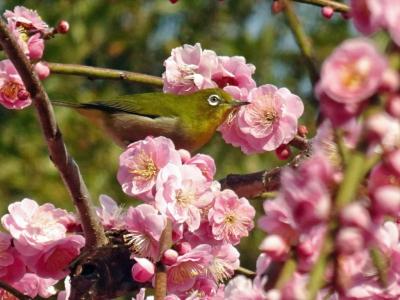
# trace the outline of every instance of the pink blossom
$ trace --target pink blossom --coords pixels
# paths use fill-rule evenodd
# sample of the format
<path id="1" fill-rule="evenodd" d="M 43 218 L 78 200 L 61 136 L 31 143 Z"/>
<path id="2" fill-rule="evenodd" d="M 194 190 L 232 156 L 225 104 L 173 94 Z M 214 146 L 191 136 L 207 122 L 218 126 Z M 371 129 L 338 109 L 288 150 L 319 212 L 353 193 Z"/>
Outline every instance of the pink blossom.
<path id="1" fill-rule="evenodd" d="M 68 266 L 79 254 L 81 249 L 85 243 L 85 238 L 79 235 L 72 235 L 55 241 L 34 258 L 28 258 L 27 261 L 28 266 L 39 276 L 47 278 L 62 279 L 69 273 Z"/>
<path id="2" fill-rule="evenodd" d="M 263 230 L 271 234 L 275 234 L 279 235 L 288 241 L 293 241 L 297 240 L 298 236 L 298 229 L 294 219 L 290 208 L 284 199 L 279 197 L 271 201 L 264 201 L 264 207 L 265 215 L 261 217 L 258 221 L 258 226 Z"/>
<path id="3" fill-rule="evenodd" d="M 35 64 L 34 69 L 40 80 L 44 80 L 46 78 L 50 75 L 50 70 L 47 64 L 43 62 L 39 62 Z"/>
<path id="4" fill-rule="evenodd" d="M 333 127 L 340 127 L 347 124 L 350 121 L 357 117 L 362 111 L 364 107 L 363 103 L 340 103 L 332 99 L 328 96 L 322 91 L 320 83 L 318 83 L 315 88 L 315 95 L 319 102 L 321 111 L 325 117 L 326 117 L 330 120 Z"/>
<path id="5" fill-rule="evenodd" d="M 208 244 L 212 246 L 217 246 L 223 244 L 224 240 L 217 240 L 214 235 L 209 221 L 207 220 L 202 219 L 201 224 L 200 222 L 200 227 L 195 231 L 194 232 L 186 231 L 184 233 L 183 239 L 189 243 L 186 243 L 192 246 L 190 247 L 194 247 L 201 244 Z M 183 244 L 185 243 L 180 243 Z"/>
<path id="6" fill-rule="evenodd" d="M 385 165 L 389 168 L 396 174 L 400 177 L 400 146 L 398 149 L 394 149 L 394 150 L 390 152 L 385 155 Z"/>
<path id="7" fill-rule="evenodd" d="M 12 241 L 11 236 L 5 233 L 0 233 L 0 279 L 7 282 L 14 282 L 19 280 L 23 276 L 26 271 L 26 267 L 21 258 L 21 255 L 12 247 L 11 242 Z"/>
<path id="8" fill-rule="evenodd" d="M 157 209 L 162 213 L 170 217 L 178 223 L 185 223 L 189 226 L 189 231 L 193 231 L 199 228 L 201 219 L 201 210 L 209 205 L 213 199 L 213 195 L 210 189 L 210 184 L 202 174 L 199 168 L 194 165 L 185 165 L 179 166 L 170 164 L 161 170 L 157 180 L 155 202 Z"/>
<path id="9" fill-rule="evenodd" d="M 395 118 L 400 119 L 400 96 L 399 94 L 389 95 L 388 99 L 386 103 L 386 110 L 388 114 Z"/>
<path id="10" fill-rule="evenodd" d="M 213 278 L 217 283 L 221 283 L 232 277 L 234 275 L 234 271 L 239 267 L 240 263 L 239 259 L 240 253 L 230 244 L 224 244 L 224 245 L 213 247 L 211 254 L 213 258 L 210 263 L 208 269 Z"/>
<path id="11" fill-rule="evenodd" d="M 28 51 L 29 58 L 33 60 L 37 60 L 41 58 L 43 55 L 45 45 L 44 44 L 44 40 L 41 38 L 39 33 L 37 33 L 29 38 L 27 42 L 28 49 L 29 53 Z"/>
<path id="12" fill-rule="evenodd" d="M 152 199 L 153 191 L 158 173 L 158 171 L 169 163 L 180 165 L 181 163 L 180 155 L 176 150 L 171 140 L 164 137 L 148 137 L 144 140 L 138 141 L 130 144 L 120 157 L 120 166 L 118 171 L 117 178 L 122 187 L 123 190 L 126 194 L 137 197 L 143 200 L 147 200 Z"/>
<path id="13" fill-rule="evenodd" d="M 212 81 L 212 75 L 218 66 L 218 59 L 216 53 L 210 50 L 202 50 L 201 45 L 197 42 L 194 46 L 185 44 L 181 47 L 176 48 L 171 51 L 171 56 L 164 62 L 165 70 L 162 76 L 164 83 L 164 92 L 179 94 L 187 94 L 201 89 L 212 88 L 217 86 L 215 82 Z"/>
<path id="14" fill-rule="evenodd" d="M 143 283 L 146 282 L 151 281 L 155 273 L 155 266 L 152 262 L 145 258 L 138 258 L 136 257 L 134 258 L 136 262 L 133 266 L 131 271 L 133 280 Z"/>
<path id="15" fill-rule="evenodd" d="M 364 34 L 368 35 L 373 33 L 377 31 L 382 24 L 382 10 L 378 4 L 378 2 L 385 2 L 385 0 L 350 0 L 351 10 L 351 14 L 353 18 L 354 24 L 357 30 Z M 371 6 L 375 6 L 375 9 Z"/>
<path id="16" fill-rule="evenodd" d="M 333 170 L 329 163 L 323 155 L 315 155 L 303 162 L 296 170 L 288 168 L 282 171 L 281 180 L 284 184 L 283 190 L 278 197 L 283 197 L 291 209 L 295 221 L 300 228 L 304 230 L 312 226 L 324 221 L 329 217 L 331 202 L 328 186 L 332 183 L 334 176 Z"/>
<path id="17" fill-rule="evenodd" d="M 256 82 L 251 78 L 255 71 L 255 66 L 251 64 L 246 64 L 245 58 L 241 56 L 235 56 L 231 57 L 225 56 L 219 56 L 218 59 L 219 64 L 217 70 L 214 71 L 212 75 L 212 80 L 217 83 L 219 88 L 223 88 L 226 86 L 236 86 L 240 88 L 244 88 L 250 90 L 256 87 Z"/>
<path id="18" fill-rule="evenodd" d="M 340 253 L 347 254 L 352 254 L 359 251 L 363 250 L 365 245 L 365 240 L 363 234 L 363 233 L 359 228 L 353 227 L 342 227 L 339 231 L 336 237 L 336 246 Z"/>
<path id="19" fill-rule="evenodd" d="M 307 291 L 306 286 L 308 281 L 308 277 L 307 274 L 300 274 L 302 273 L 295 272 L 291 277 L 291 278 L 284 286 L 281 290 L 281 300 L 305 299 L 306 299 Z"/>
<path id="20" fill-rule="evenodd" d="M 400 188 L 400 176 L 391 168 L 384 163 L 380 163 L 373 168 L 370 174 L 368 185 L 369 194 L 370 194 L 373 201 L 372 203 L 372 207 L 375 213 L 379 215 L 386 214 L 394 216 L 398 216 L 400 209 L 400 198 L 399 194 Z"/>
<path id="21" fill-rule="evenodd" d="M 124 219 L 125 228 L 129 233 L 124 236 L 126 242 L 130 247 L 131 251 L 137 255 L 149 258 L 154 261 L 158 258 L 159 246 L 159 242 L 161 235 L 166 223 L 165 217 L 159 214 L 157 210 L 152 206 L 147 204 L 143 204 L 138 206 L 129 208 Z"/>
<path id="22" fill-rule="evenodd" d="M 211 156 L 203 154 L 196 154 L 195 156 L 189 159 L 185 162 L 185 164 L 197 166 L 201 171 L 203 175 L 208 181 L 212 181 L 214 177 L 216 170 L 216 168 L 214 160 Z"/>
<path id="23" fill-rule="evenodd" d="M 235 130 L 229 134 L 223 133 L 223 138 L 229 143 L 235 145 L 239 145 L 246 154 L 257 153 L 265 151 L 271 151 L 277 149 L 280 145 L 289 143 L 295 136 L 297 132 L 298 118 L 302 115 L 304 107 L 299 97 L 291 93 L 288 89 L 284 88 L 279 89 L 272 85 L 264 85 L 249 91 L 248 99 L 251 103 L 241 108 L 235 115 L 236 120 L 230 120 L 230 122 L 237 122 L 238 125 L 224 126 L 222 131 L 230 130 Z"/>
<path id="24" fill-rule="evenodd" d="M 325 61 L 322 67 L 321 74 L 321 78 L 319 82 L 320 90 L 324 93 L 331 99 L 337 102 L 349 104 L 354 103 L 358 103 L 367 99 L 373 95 L 377 90 L 381 82 L 382 77 L 387 66 L 386 60 L 375 48 L 371 43 L 363 39 L 350 39 L 341 44 L 335 50 Z"/>
<path id="25" fill-rule="evenodd" d="M 304 233 L 301 233 L 299 237 L 297 246 L 296 251 L 298 258 L 298 270 L 301 272 L 309 272 L 314 265 L 317 260 L 319 256 L 320 250 L 322 246 L 326 232 L 326 228 L 325 224 L 321 224 L 323 225 L 313 226 L 311 229 Z"/>
<path id="26" fill-rule="evenodd" d="M 172 249 L 169 249 L 165 250 L 162 256 L 161 262 L 165 265 L 171 265 L 175 264 L 179 255 L 178 252 Z"/>
<path id="27" fill-rule="evenodd" d="M 251 206 L 246 198 L 239 198 L 232 190 L 224 190 L 215 197 L 215 201 L 213 206 L 209 212 L 208 217 L 215 239 L 224 241 L 233 244 L 238 244 L 241 238 L 247 236 L 249 232 L 254 226 L 255 209 Z"/>
<path id="28" fill-rule="evenodd" d="M 187 253 L 183 255 L 178 257 L 176 264 L 175 264 L 167 268 L 167 276 L 168 292 L 181 292 L 189 290 L 193 286 L 195 282 L 197 277 L 205 274 L 207 267 L 212 259 L 211 252 L 211 246 L 204 244 L 196 247 Z"/>
<path id="29" fill-rule="evenodd" d="M 370 228 L 371 224 L 371 219 L 368 211 L 366 207 L 365 207 L 359 202 L 353 202 L 343 208 L 340 213 L 340 220 L 342 225 L 353 226 L 360 228 L 366 231 Z"/>
<path id="30" fill-rule="evenodd" d="M 261 243 L 259 247 L 259 249 L 272 258 L 270 259 L 282 261 L 286 259 L 290 249 L 290 245 L 288 245 L 287 241 L 280 236 L 271 234 L 266 237 Z"/>
<path id="31" fill-rule="evenodd" d="M 195 284 L 193 286 L 190 290 L 189 292 L 184 292 L 181 296 L 182 299 L 189 300 L 219 300 L 219 299 L 223 300 L 223 298 L 218 298 L 220 295 L 217 294 L 219 291 L 218 287 L 214 280 L 206 276 L 199 276 L 196 280 Z"/>
<path id="32" fill-rule="evenodd" d="M 392 117 L 388 114 L 384 112 L 380 112 L 370 115 L 365 121 L 364 128 L 366 132 L 366 136 L 368 140 L 371 144 L 379 144 L 386 150 L 392 150 L 400 145 L 400 120 Z"/>
<path id="33" fill-rule="evenodd" d="M 10 60 L 4 60 L 0 62 L 0 103 L 5 107 L 9 109 L 22 109 L 30 105 L 32 101 L 17 71 L 13 65 Z"/>
<path id="34" fill-rule="evenodd" d="M 101 221 L 102 225 L 108 230 L 113 228 L 116 229 L 121 228 L 123 220 L 122 208 L 118 206 L 118 204 L 110 197 L 106 195 L 99 195 L 100 208 L 96 208 L 96 212 Z"/>
<path id="35" fill-rule="evenodd" d="M 254 283 L 249 279 L 242 275 L 239 275 L 229 281 L 229 282 L 225 288 L 225 296 L 224 294 L 226 300 L 266 300 L 266 293 L 264 290 L 263 286 L 254 281 Z"/>
<path id="36" fill-rule="evenodd" d="M 8 23 L 14 23 L 18 26 L 22 27 L 27 30 L 32 31 L 30 30 L 36 31 L 43 32 L 49 27 L 41 18 L 38 13 L 34 10 L 29 9 L 23 6 L 16 6 L 13 11 L 7 10 L 5 11 L 4 16 L 7 20 Z"/>
<path id="37" fill-rule="evenodd" d="M 64 238 L 66 235 L 66 224 L 68 224 L 70 219 L 68 213 L 64 210 L 55 208 L 53 204 L 47 203 L 40 206 L 33 200 L 25 198 L 21 201 L 10 204 L 8 208 L 9 214 L 4 215 L 1 220 L 3 225 L 10 233 L 15 240 L 15 245 L 19 251 L 25 255 L 32 255 L 36 254 L 47 247 L 47 245 Z"/>
<path id="38" fill-rule="evenodd" d="M 25 295 L 34 298 L 38 296 L 45 298 L 55 295 L 57 291 L 54 286 L 58 281 L 51 278 L 44 278 L 40 277 L 33 273 L 26 273 L 20 280 L 12 284 L 12 286 Z"/>

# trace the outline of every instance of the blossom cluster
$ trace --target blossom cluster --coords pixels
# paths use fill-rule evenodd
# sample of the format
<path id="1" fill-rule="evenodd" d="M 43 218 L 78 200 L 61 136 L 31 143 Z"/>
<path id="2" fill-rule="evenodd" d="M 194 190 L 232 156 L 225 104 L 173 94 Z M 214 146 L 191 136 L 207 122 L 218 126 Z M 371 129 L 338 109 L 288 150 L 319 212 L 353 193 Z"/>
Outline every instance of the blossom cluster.
<path id="1" fill-rule="evenodd" d="M 43 57 L 44 47 L 44 41 L 43 36 L 48 32 L 49 28 L 47 24 L 41 19 L 37 12 L 26 8 L 22 6 L 16 6 L 13 11 L 7 10 L 3 15 L 7 22 L 7 27 L 16 39 L 20 47 L 26 55 L 32 62 L 36 62 L 34 66 L 35 71 L 40 79 L 45 79 L 50 73 L 49 68 L 43 63 L 37 61 Z M 7 59 L 0 61 L 0 104 L 9 109 L 22 109 L 30 105 L 32 100 L 22 81 L 22 80 L 11 61 Z"/>
<path id="2" fill-rule="evenodd" d="M 219 183 L 213 180 L 215 165 L 212 157 L 202 154 L 198 154 L 192 157 L 186 150 L 177 150 L 170 139 L 162 137 L 147 137 L 147 139 L 130 144 L 120 157 L 120 166 L 117 176 L 124 192 L 129 195 L 145 202 L 141 205 L 129 208 L 126 213 L 120 213 L 116 205 L 103 200 L 103 211 L 99 213 L 104 224 L 116 229 L 123 228 L 130 232 L 124 236 L 132 251 L 132 257 L 136 262 L 132 269 L 133 279 L 140 282 L 152 281 L 155 269 L 154 263 L 158 261 L 160 236 L 167 223 L 171 222 L 173 230 L 173 248 L 166 251 L 162 257 L 162 262 L 167 266 L 168 292 L 184 299 L 189 296 L 202 295 L 215 296 L 221 288 L 220 284 L 233 275 L 235 269 L 239 268 L 239 254 L 235 247 L 243 237 L 247 236 L 254 225 L 255 210 L 246 198 L 240 198 L 230 189 L 221 190 Z"/>
<path id="3" fill-rule="evenodd" d="M 219 87 L 232 95 L 235 99 L 251 103 L 232 113 L 219 129 L 223 138 L 226 142 L 238 147 L 246 154 L 258 153 L 275 150 L 289 143 L 296 136 L 298 127 L 298 120 L 302 114 L 304 108 L 301 99 L 286 88 L 278 88 L 270 84 L 263 85 L 258 87 L 252 77 L 255 71 L 254 65 L 246 63 L 245 58 L 240 56 L 219 56 L 212 50 L 203 50 L 198 42 L 194 46 L 185 44 L 184 46 L 173 49 L 169 58 L 164 61 L 165 70 L 163 74 L 164 92 L 182 94 L 190 93 L 202 89 Z"/>
<path id="4" fill-rule="evenodd" d="M 40 206 L 33 200 L 27 198 L 21 201 L 12 203 L 8 209 L 9 213 L 1 218 L 2 225 L 7 232 L 0 233 L 0 250 L 1 254 L 0 273 L 0 280 L 6 282 L 24 294 L 33 298 L 38 295 L 46 298 L 56 294 L 55 284 L 69 273 L 68 266 L 79 254 L 85 243 L 84 237 L 71 231 L 71 228 L 76 228 L 76 217 L 64 210 L 56 208 L 49 203 Z M 14 299 L 4 290 L 0 290 L 0 299 Z"/>

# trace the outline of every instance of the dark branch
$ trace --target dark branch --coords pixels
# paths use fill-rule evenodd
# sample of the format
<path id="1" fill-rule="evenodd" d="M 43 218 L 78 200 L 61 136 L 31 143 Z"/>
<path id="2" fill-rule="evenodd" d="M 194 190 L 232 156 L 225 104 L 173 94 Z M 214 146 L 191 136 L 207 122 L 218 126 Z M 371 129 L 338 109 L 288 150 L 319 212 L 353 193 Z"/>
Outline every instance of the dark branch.
<path id="1" fill-rule="evenodd" d="M 2 281 L 0 281 L 0 288 L 6 291 L 11 294 L 17 298 L 21 300 L 32 300 L 32 298 L 28 296 L 27 296 L 20 292 L 16 289 L 8 284 Z M 6 299 L 6 297 L 3 298 Z"/>
<path id="2" fill-rule="evenodd" d="M 63 141 L 62 135 L 57 125 L 52 106 L 46 93 L 31 64 L 17 43 L 14 37 L 10 34 L 4 21 L 0 19 L 0 42 L 5 52 L 16 68 L 32 98 L 38 114 L 40 124 L 47 144 L 51 159 L 58 170 L 68 190 L 79 213 L 86 240 L 86 246 L 89 250 L 105 244 L 107 240 L 102 227 L 97 217 L 86 186 L 81 176 L 78 166 L 69 154 Z"/>

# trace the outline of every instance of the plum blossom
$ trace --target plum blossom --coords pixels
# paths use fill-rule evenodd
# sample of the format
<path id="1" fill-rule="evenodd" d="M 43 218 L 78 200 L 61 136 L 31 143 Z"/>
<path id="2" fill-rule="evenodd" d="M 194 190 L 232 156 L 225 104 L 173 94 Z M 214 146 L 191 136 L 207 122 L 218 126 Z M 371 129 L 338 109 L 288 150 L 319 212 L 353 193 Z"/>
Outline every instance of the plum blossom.
<path id="1" fill-rule="evenodd" d="M 14 23 L 18 26 L 20 26 L 28 30 L 32 30 L 36 32 L 43 32 L 49 27 L 42 19 L 36 11 L 27 8 L 23 6 L 15 6 L 13 11 L 7 10 L 5 11 L 4 16 L 8 23 Z"/>
<path id="2" fill-rule="evenodd" d="M 165 60 L 164 64 L 165 68 L 165 71 L 162 75 L 164 83 L 164 92 L 179 94 L 187 94 L 202 89 L 217 87 L 216 83 L 212 81 L 212 75 L 215 71 L 218 65 L 218 58 L 215 52 L 210 50 L 202 50 L 201 45 L 197 42 L 194 46 L 186 44 L 181 47 L 176 48 L 171 51 L 171 56 Z"/>
<path id="3" fill-rule="evenodd" d="M 213 247 L 211 253 L 213 258 L 208 267 L 209 272 L 215 281 L 217 283 L 221 283 L 233 276 L 235 270 L 239 267 L 240 263 L 239 259 L 240 253 L 230 244 L 224 244 L 224 245 Z"/>
<path id="4" fill-rule="evenodd" d="M 212 80 L 217 84 L 219 88 L 223 88 L 227 86 L 236 86 L 240 88 L 244 88 L 250 90 L 256 87 L 256 82 L 251 78 L 255 71 L 255 66 L 251 64 L 246 64 L 245 58 L 241 56 L 235 56 L 231 57 L 225 56 L 219 56 L 218 59 L 219 64 L 217 68 L 212 75 Z"/>
<path id="5" fill-rule="evenodd" d="M 263 85 L 250 91 L 247 98 L 251 103 L 241 108 L 232 118 L 228 118 L 228 122 L 219 128 L 225 141 L 235 146 L 240 146 L 243 152 L 247 154 L 258 153 L 265 151 L 271 151 L 276 149 L 283 144 L 289 143 L 295 136 L 297 132 L 298 118 L 302 115 L 304 107 L 299 97 L 293 94 L 287 88 L 278 88 L 272 85 Z"/>
<path id="6" fill-rule="evenodd" d="M 10 282 L 14 282 L 19 280 L 23 276 L 26 271 L 26 267 L 21 258 L 21 255 L 12 247 L 11 242 L 12 240 L 10 235 L 5 233 L 0 232 L 0 279 L 4 281 Z"/>
<path id="7" fill-rule="evenodd" d="M 123 215 L 122 210 L 114 200 L 110 197 L 106 195 L 99 195 L 100 208 L 96 208 L 96 212 L 101 221 L 102 225 L 107 229 L 112 229 L 112 228 L 116 229 L 121 227 L 122 223 Z"/>
<path id="8" fill-rule="evenodd" d="M 16 6 L 12 12 L 8 10 L 4 13 L 4 17 L 7 19 L 8 25 L 9 30 L 16 36 L 19 44 L 26 54 L 32 59 L 36 60 L 41 58 L 43 54 L 44 48 L 44 41 L 42 37 L 44 33 L 48 30 L 48 26 L 40 17 L 37 12 L 26 8 L 22 6 Z"/>
<path id="9" fill-rule="evenodd" d="M 137 256 L 150 258 L 154 261 L 157 259 L 159 250 L 159 242 L 161 235 L 166 223 L 165 217 L 159 214 L 157 210 L 152 206 L 147 204 L 143 204 L 136 207 L 130 207 L 128 210 L 124 219 L 125 228 L 129 233 L 124 235 L 125 242 L 129 245 L 132 252 Z"/>
<path id="10" fill-rule="evenodd" d="M 381 82 L 384 73 L 387 67 L 387 61 L 376 49 L 373 44 L 364 39 L 350 39 L 339 45 L 331 55 L 324 61 L 321 71 L 321 78 L 319 84 L 320 93 L 324 93 L 331 99 L 339 103 L 350 104 L 358 103 L 367 99 L 373 95 L 377 90 Z"/>
<path id="11" fill-rule="evenodd" d="M 120 164 L 117 176 L 118 181 L 121 185 L 123 190 L 126 194 L 140 198 L 142 200 L 148 200 L 153 198 L 153 189 L 155 185 L 158 172 L 169 163 L 180 165 L 181 161 L 179 153 L 175 148 L 171 140 L 164 137 L 147 137 L 146 139 L 132 143 L 127 148 L 120 156 Z"/>
<path id="12" fill-rule="evenodd" d="M 61 279 L 65 277 L 69 273 L 68 266 L 79 254 L 81 249 L 85 243 L 85 237 L 78 235 L 70 235 L 54 242 L 36 256 L 27 258 L 26 261 L 31 270 L 35 271 L 36 274 L 42 277 L 48 278 Z"/>
<path id="13" fill-rule="evenodd" d="M 249 232 L 254 226 L 253 220 L 255 215 L 255 209 L 251 206 L 246 198 L 239 198 L 232 190 L 226 189 L 219 193 L 215 198 L 213 207 L 209 210 L 208 217 L 210 224 L 212 227 L 212 232 L 216 240 L 222 240 L 233 245 L 238 244 L 241 238 L 247 236 Z"/>
<path id="14" fill-rule="evenodd" d="M 353 18 L 356 29 L 365 35 L 369 35 L 375 32 L 380 28 L 384 28 L 388 30 L 393 40 L 398 44 L 400 44 L 400 32 L 399 28 L 400 6 L 398 2 L 390 0 L 353 0 L 350 2 L 351 8 L 351 14 Z"/>
<path id="15" fill-rule="evenodd" d="M 157 179 L 157 190 L 155 198 L 155 204 L 157 208 L 161 213 L 165 214 L 174 220 L 179 223 L 187 223 L 189 231 L 193 231 L 199 228 L 201 219 L 201 209 L 205 208 L 210 205 L 213 199 L 213 194 L 210 189 L 210 184 L 202 174 L 200 169 L 193 165 L 186 165 L 178 166 L 171 164 L 162 169 Z"/>
<path id="16" fill-rule="evenodd" d="M 196 247 L 182 256 L 179 256 L 176 263 L 167 269 L 167 279 L 168 291 L 173 292 L 181 292 L 189 290 L 195 283 L 197 277 L 205 274 L 207 267 L 212 259 L 211 250 L 211 246 L 204 244 Z"/>
<path id="17" fill-rule="evenodd" d="M 13 65 L 10 60 L 2 60 L 0 63 L 0 104 L 9 109 L 22 109 L 28 106 L 33 102 L 23 83 L 17 71 Z"/>
<path id="18" fill-rule="evenodd" d="M 151 280 L 155 273 L 155 266 L 152 262 L 145 258 L 136 258 L 137 257 L 134 258 L 136 262 L 133 266 L 131 271 L 133 280 L 143 283 L 146 282 L 151 281 Z"/>
<path id="19" fill-rule="evenodd" d="M 229 300 L 266 300 L 267 296 L 262 284 L 256 280 L 253 282 L 249 279 L 242 275 L 239 275 L 234 278 L 226 285 L 225 290 L 224 299 Z"/>
<path id="20" fill-rule="evenodd" d="M 15 240 L 14 242 L 17 249 L 25 255 L 34 255 L 46 248 L 50 244 L 63 238 L 66 237 L 66 225 L 69 223 L 70 219 L 68 212 L 64 210 L 55 208 L 53 204 L 47 203 L 40 206 L 33 200 L 25 198 L 21 201 L 10 204 L 8 208 L 9 214 L 4 215 L 1 219 L 3 225 L 10 233 Z"/>
<path id="21" fill-rule="evenodd" d="M 30 296 L 28 297 L 34 298 L 38 296 L 45 298 L 49 298 L 50 296 L 55 295 L 57 291 L 54 286 L 57 282 L 57 280 L 50 278 L 43 278 L 33 273 L 26 273 L 20 280 L 12 284 L 12 286 L 25 295 Z"/>
<path id="22" fill-rule="evenodd" d="M 201 171 L 203 175 L 208 181 L 212 181 L 214 177 L 216 170 L 216 168 L 214 160 L 211 156 L 199 153 L 194 156 L 186 161 L 185 160 L 185 164 L 190 165 L 194 165 L 198 167 Z"/>

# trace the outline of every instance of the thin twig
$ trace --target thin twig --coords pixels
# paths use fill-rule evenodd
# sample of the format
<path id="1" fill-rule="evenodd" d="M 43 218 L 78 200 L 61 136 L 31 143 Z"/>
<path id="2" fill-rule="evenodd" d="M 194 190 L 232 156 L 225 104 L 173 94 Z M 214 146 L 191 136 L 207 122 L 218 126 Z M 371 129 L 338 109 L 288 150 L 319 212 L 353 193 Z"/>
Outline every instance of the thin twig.
<path id="1" fill-rule="evenodd" d="M 83 76 L 87 77 L 91 79 L 103 79 L 118 80 L 141 83 L 153 85 L 158 86 L 163 86 L 163 80 L 159 77 L 144 74 L 133 72 L 103 68 L 73 64 L 66 64 L 58 63 L 46 62 L 50 69 L 51 73 L 56 74 L 72 75 Z"/>
<path id="2" fill-rule="evenodd" d="M 222 189 L 230 189 L 236 192 L 236 194 L 240 197 L 254 198 L 266 192 L 275 191 L 280 188 L 280 176 L 281 172 L 284 167 L 288 167 L 297 168 L 302 160 L 308 157 L 309 154 L 308 151 L 304 151 L 293 158 L 293 160 L 286 165 L 282 167 L 277 167 L 270 170 L 262 171 L 257 172 L 248 174 L 231 174 L 224 178 L 219 180 Z"/>
<path id="3" fill-rule="evenodd" d="M 338 12 L 345 13 L 349 11 L 349 9 L 348 5 L 336 1 L 328 0 L 294 0 L 292 1 L 308 4 L 323 7 L 327 6 L 332 8 L 336 11 Z"/>
<path id="4" fill-rule="evenodd" d="M 6 291 L 11 294 L 17 298 L 21 300 L 32 300 L 32 298 L 26 295 L 25 295 L 10 285 L 3 281 L 0 281 L 0 288 Z M 8 297 L 4 297 L 5 300 Z"/>
<path id="5" fill-rule="evenodd" d="M 242 274 L 248 277 L 253 278 L 256 274 L 255 272 L 246 268 L 240 266 L 240 267 L 235 270 L 235 274 L 236 273 Z"/>
<path id="6" fill-rule="evenodd" d="M 10 34 L 4 21 L 0 19 L 0 42 L 5 52 L 16 68 L 32 98 L 38 114 L 40 124 L 47 144 L 51 159 L 58 170 L 73 200 L 79 214 L 86 240 L 86 249 L 92 249 L 107 243 L 107 239 L 93 207 L 87 188 L 80 173 L 78 165 L 68 153 L 60 131 L 56 122 L 53 109 L 46 93 L 31 64 L 17 43 L 14 37 Z"/>
<path id="7" fill-rule="evenodd" d="M 313 86 L 315 85 L 319 78 L 319 74 L 318 69 L 316 65 L 316 60 L 314 56 L 313 50 L 312 43 L 310 39 L 305 32 L 303 27 L 298 18 L 292 4 L 292 0 L 281 0 L 284 4 L 285 9 L 284 10 L 288 25 L 293 33 L 295 40 L 299 47 L 306 64 L 310 79 Z"/>
<path id="8" fill-rule="evenodd" d="M 159 254 L 159 260 L 157 264 L 157 269 L 155 277 L 155 300 L 162 300 L 165 298 L 167 291 L 167 271 L 163 263 L 160 261 L 164 252 L 172 246 L 172 221 L 168 218 L 166 226 L 161 236 L 159 246 L 160 247 Z"/>

